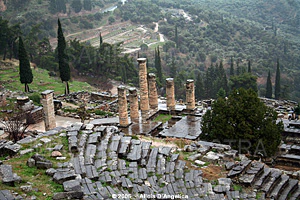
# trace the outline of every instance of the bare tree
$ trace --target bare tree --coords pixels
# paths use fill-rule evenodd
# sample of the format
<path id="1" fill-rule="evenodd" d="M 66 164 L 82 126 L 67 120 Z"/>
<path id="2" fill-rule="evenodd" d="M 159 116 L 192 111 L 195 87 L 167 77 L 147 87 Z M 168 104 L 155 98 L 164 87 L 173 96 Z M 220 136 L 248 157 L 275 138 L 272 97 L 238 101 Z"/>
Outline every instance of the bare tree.
<path id="1" fill-rule="evenodd" d="M 7 111 L 3 113 L 2 118 L 0 122 L 4 127 L 3 126 L 5 132 L 9 133 L 9 138 L 15 142 L 19 141 L 20 139 L 24 138 L 24 134 L 29 125 L 25 123 L 24 124 L 24 120 L 25 112 L 19 109 L 15 108 L 15 109 Z"/>

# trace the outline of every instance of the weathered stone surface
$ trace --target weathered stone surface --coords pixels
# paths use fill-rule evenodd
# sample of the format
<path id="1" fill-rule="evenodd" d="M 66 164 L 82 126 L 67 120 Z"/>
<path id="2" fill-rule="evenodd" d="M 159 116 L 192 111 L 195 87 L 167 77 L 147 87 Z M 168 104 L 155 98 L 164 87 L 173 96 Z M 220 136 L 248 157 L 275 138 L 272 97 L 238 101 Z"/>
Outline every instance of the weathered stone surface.
<path id="1" fill-rule="evenodd" d="M 170 110 L 175 110 L 175 94 L 174 79 L 172 78 L 167 78 L 166 81 L 166 89 L 167 105 L 167 109 Z"/>
<path id="2" fill-rule="evenodd" d="M 13 173 L 12 168 L 12 166 L 10 165 L 0 165 L 0 179 L 1 179 L 3 184 L 8 184 L 6 185 L 14 186 L 15 181 L 16 182 L 20 182 L 22 180 L 21 177 L 20 177 Z"/>
<path id="3" fill-rule="evenodd" d="M 139 64 L 139 77 L 140 95 L 140 110 L 143 112 L 148 112 L 149 110 L 149 102 L 148 89 L 147 72 L 146 62 L 146 58 L 138 58 L 137 60 Z"/>
<path id="4" fill-rule="evenodd" d="M 29 158 L 27 161 L 27 166 L 30 167 L 34 167 L 35 165 L 35 160 L 33 158 Z"/>
<path id="5" fill-rule="evenodd" d="M 53 151 L 61 151 L 63 147 L 63 145 L 60 144 L 56 145 L 53 149 Z"/>
<path id="6" fill-rule="evenodd" d="M 36 167 L 39 169 L 47 169 L 52 168 L 53 165 L 51 161 L 36 161 Z"/>
<path id="7" fill-rule="evenodd" d="M 189 155 L 188 160 L 193 161 L 194 161 L 202 157 L 202 155 L 200 154 L 195 154 L 190 156 Z"/>
<path id="8" fill-rule="evenodd" d="M 157 109 L 158 107 L 158 98 L 156 82 L 156 75 L 153 73 L 149 73 L 148 77 L 149 87 L 149 104 L 151 109 Z"/>
<path id="9" fill-rule="evenodd" d="M 14 144 L 9 144 L 8 142 L 8 144 L 4 146 L 4 152 L 9 155 L 12 156 L 18 153 L 18 152 L 21 148 L 22 146 L 16 143 Z"/>
<path id="10" fill-rule="evenodd" d="M 94 124 L 86 124 L 85 127 L 86 130 L 92 130 L 94 128 Z"/>
<path id="11" fill-rule="evenodd" d="M 189 110 L 194 110 L 195 108 L 195 93 L 194 84 L 194 80 L 189 79 L 189 80 L 186 81 L 186 104 L 187 102 L 186 108 Z"/>
<path id="12" fill-rule="evenodd" d="M 227 162 L 225 165 L 226 170 L 230 170 L 234 167 L 235 163 L 233 162 Z"/>
<path id="13" fill-rule="evenodd" d="M 125 127 L 129 125 L 128 117 L 127 104 L 126 90 L 125 86 L 122 85 L 118 87 L 118 98 L 119 118 L 119 122 L 121 127 Z"/>
<path id="14" fill-rule="evenodd" d="M 220 159 L 220 158 L 219 154 L 218 154 L 214 152 L 208 152 L 204 157 L 203 155 L 203 159 L 202 157 L 203 161 L 204 161 L 216 164 Z"/>
<path id="15" fill-rule="evenodd" d="M 35 150 L 33 149 L 26 149 L 21 151 L 20 150 L 20 155 L 22 155 L 33 152 Z"/>
<path id="16" fill-rule="evenodd" d="M 65 171 L 58 171 L 54 174 L 53 179 L 56 183 L 63 184 L 63 182 L 70 180 L 72 180 L 76 178 L 76 176 L 74 170 L 69 170 Z"/>
<path id="17" fill-rule="evenodd" d="M 53 200 L 73 199 L 82 199 L 84 195 L 84 193 L 82 192 L 73 191 L 69 192 L 66 192 L 54 193 L 53 198 L 52 196 Z"/>
<path id="18" fill-rule="evenodd" d="M 56 127 L 55 113 L 53 99 L 53 90 L 47 90 L 41 93 L 42 97 L 41 101 L 43 106 L 45 119 L 44 121 L 45 123 L 45 128 L 47 131 L 52 129 Z"/>
<path id="19" fill-rule="evenodd" d="M 11 193 L 9 190 L 0 190 L 0 199 L 3 200 L 15 200 L 15 198 Z"/>
<path id="20" fill-rule="evenodd" d="M 17 142 L 19 144 L 26 144 L 34 142 L 37 138 L 33 138 L 32 136 L 28 136 L 22 139 Z"/>
<path id="21" fill-rule="evenodd" d="M 80 192 L 82 191 L 80 183 L 78 180 L 71 180 L 67 181 L 63 183 L 64 191 L 66 192 L 73 191 Z"/>
<path id="22" fill-rule="evenodd" d="M 31 192 L 33 188 L 32 189 L 32 185 L 24 185 L 20 186 L 20 189 L 25 192 Z"/>
<path id="23" fill-rule="evenodd" d="M 46 170 L 46 173 L 47 175 L 52 177 L 57 171 L 57 170 L 53 168 L 50 168 Z"/>

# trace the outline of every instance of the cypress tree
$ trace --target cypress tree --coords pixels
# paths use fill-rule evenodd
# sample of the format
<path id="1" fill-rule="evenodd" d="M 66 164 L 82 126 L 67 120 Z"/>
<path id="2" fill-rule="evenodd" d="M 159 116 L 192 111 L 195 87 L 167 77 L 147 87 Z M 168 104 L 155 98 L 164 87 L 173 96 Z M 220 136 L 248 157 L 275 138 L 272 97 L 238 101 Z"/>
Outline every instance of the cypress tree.
<path id="1" fill-rule="evenodd" d="M 248 60 L 248 73 L 251 73 L 251 62 L 252 61 Z"/>
<path id="2" fill-rule="evenodd" d="M 277 59 L 277 67 L 275 81 L 275 99 L 278 99 L 276 100 L 280 99 L 281 87 L 280 74 L 279 59 Z"/>
<path id="3" fill-rule="evenodd" d="M 100 31 L 100 47 L 103 43 L 103 39 Z"/>
<path id="4" fill-rule="evenodd" d="M 68 62 L 68 58 L 65 52 L 66 46 L 66 44 L 65 37 L 64 37 L 60 21 L 58 18 L 58 34 L 57 39 L 58 37 L 58 43 L 57 47 L 58 51 L 58 57 L 59 65 L 60 77 L 63 83 L 64 81 L 66 84 L 65 94 L 69 94 L 69 87 L 68 82 L 70 79 L 70 68 Z"/>
<path id="5" fill-rule="evenodd" d="M 266 92 L 265 97 L 268 98 L 272 98 L 272 86 L 271 79 L 270 70 L 269 70 L 267 79 L 266 88 Z"/>
<path id="6" fill-rule="evenodd" d="M 172 55 L 172 60 L 170 68 L 170 77 L 174 77 L 172 78 L 176 77 L 177 73 L 176 65 L 175 64 L 175 60 L 173 56 Z"/>
<path id="7" fill-rule="evenodd" d="M 204 88 L 204 86 L 201 75 L 202 74 L 198 73 L 195 86 L 195 95 L 198 100 L 203 99 L 204 99 L 205 95 Z"/>
<path id="8" fill-rule="evenodd" d="M 159 47 L 158 45 L 157 50 L 155 50 L 155 67 L 157 71 L 158 81 L 159 79 L 160 87 L 163 83 L 163 79 L 162 72 L 161 61 Z"/>
<path id="9" fill-rule="evenodd" d="M 175 38 L 176 48 L 180 47 L 179 46 L 178 35 L 177 24 L 175 27 Z"/>
<path id="10" fill-rule="evenodd" d="M 231 56 L 230 70 L 230 76 L 234 76 L 234 66 L 233 57 Z"/>
<path id="11" fill-rule="evenodd" d="M 30 64 L 28 56 L 21 36 L 19 38 L 19 64 L 20 82 L 23 84 L 25 84 L 25 92 L 29 92 L 29 88 L 28 84 L 32 83 L 33 79 L 33 76 L 32 71 L 30 67 Z"/>

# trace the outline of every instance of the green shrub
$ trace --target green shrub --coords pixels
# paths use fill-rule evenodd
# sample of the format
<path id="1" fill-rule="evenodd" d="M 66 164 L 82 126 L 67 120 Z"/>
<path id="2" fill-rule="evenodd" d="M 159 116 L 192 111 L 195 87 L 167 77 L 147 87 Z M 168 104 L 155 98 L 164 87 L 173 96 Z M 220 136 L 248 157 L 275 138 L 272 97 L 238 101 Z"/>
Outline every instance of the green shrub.
<path id="1" fill-rule="evenodd" d="M 34 94 L 30 96 L 29 95 L 30 100 L 32 100 L 33 101 L 35 105 L 41 105 L 41 100 L 40 102 L 41 98 L 40 95 L 37 93 Z"/>

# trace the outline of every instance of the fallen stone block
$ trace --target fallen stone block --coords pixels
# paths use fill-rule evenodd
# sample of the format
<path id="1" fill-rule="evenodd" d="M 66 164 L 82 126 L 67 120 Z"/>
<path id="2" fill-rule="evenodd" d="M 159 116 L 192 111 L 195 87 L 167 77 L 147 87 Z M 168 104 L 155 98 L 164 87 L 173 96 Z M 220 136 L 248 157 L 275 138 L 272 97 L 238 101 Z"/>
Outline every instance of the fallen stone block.
<path id="1" fill-rule="evenodd" d="M 8 184 L 6 185 L 14 186 L 14 183 L 17 182 L 21 182 L 22 178 L 16 175 L 18 174 L 13 173 L 12 170 L 12 166 L 10 165 L 0 165 L 0 179 L 1 179 L 3 184 Z"/>
<path id="2" fill-rule="evenodd" d="M 33 149 L 26 149 L 21 151 L 20 150 L 20 155 L 22 155 L 33 152 L 35 150 Z"/>
<path id="3" fill-rule="evenodd" d="M 51 161 L 36 161 L 36 167 L 39 169 L 47 169 L 52 168 L 53 164 L 52 165 Z"/>
<path id="4" fill-rule="evenodd" d="M 80 182 L 77 180 L 71 180 L 67 181 L 63 183 L 64 191 L 67 192 L 73 191 L 80 192 L 82 191 Z"/>
<path id="5" fill-rule="evenodd" d="M 84 194 L 81 190 L 81 192 L 72 191 L 70 192 L 66 192 L 54 193 L 53 197 L 51 198 L 54 200 L 70 199 L 82 199 Z"/>
<path id="6" fill-rule="evenodd" d="M 27 166 L 30 167 L 34 167 L 35 165 L 35 160 L 33 158 L 29 158 L 27 161 Z"/>
<path id="7" fill-rule="evenodd" d="M 53 178 L 54 182 L 61 184 L 63 184 L 63 182 L 70 180 L 72 180 L 76 178 L 76 175 L 74 170 L 67 170 L 65 171 L 58 171 L 54 174 Z"/>

